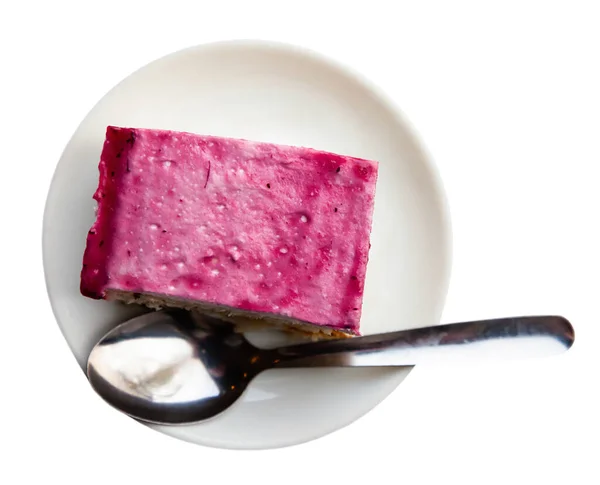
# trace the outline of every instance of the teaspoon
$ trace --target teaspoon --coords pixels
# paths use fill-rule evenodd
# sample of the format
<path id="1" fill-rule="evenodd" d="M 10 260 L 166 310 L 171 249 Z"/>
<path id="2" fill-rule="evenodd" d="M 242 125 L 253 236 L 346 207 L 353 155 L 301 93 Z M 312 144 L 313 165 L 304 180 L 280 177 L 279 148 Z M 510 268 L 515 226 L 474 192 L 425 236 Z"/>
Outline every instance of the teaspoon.
<path id="1" fill-rule="evenodd" d="M 159 424 L 182 424 L 198 422 L 220 414 L 234 403 L 258 374 L 271 368 L 442 365 L 454 362 L 476 362 L 509 358 L 540 357 L 560 353 L 570 348 L 574 340 L 574 329 L 565 318 L 558 316 L 532 316 L 486 320 L 434 326 L 359 337 L 325 340 L 268 349 L 256 347 L 229 323 L 210 317 L 177 310 L 161 310 L 136 317 L 112 329 L 95 345 L 88 359 L 87 373 L 91 386 L 110 405 L 138 420 Z"/>

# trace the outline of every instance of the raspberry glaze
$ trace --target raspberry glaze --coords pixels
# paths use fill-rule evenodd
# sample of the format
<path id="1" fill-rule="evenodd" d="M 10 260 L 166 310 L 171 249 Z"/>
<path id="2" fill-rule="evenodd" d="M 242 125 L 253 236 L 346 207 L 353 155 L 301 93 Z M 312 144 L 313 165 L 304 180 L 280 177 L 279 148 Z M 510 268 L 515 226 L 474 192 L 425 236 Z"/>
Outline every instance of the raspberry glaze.
<path id="1" fill-rule="evenodd" d="M 82 295 L 97 299 L 105 298 L 107 290 L 115 290 L 164 295 L 259 312 L 266 312 L 358 334 L 366 270 L 378 167 L 376 162 L 304 148 L 179 132 L 108 126 L 99 166 L 100 178 L 94 198 L 98 203 L 96 220 L 88 234 L 81 275 Z"/>

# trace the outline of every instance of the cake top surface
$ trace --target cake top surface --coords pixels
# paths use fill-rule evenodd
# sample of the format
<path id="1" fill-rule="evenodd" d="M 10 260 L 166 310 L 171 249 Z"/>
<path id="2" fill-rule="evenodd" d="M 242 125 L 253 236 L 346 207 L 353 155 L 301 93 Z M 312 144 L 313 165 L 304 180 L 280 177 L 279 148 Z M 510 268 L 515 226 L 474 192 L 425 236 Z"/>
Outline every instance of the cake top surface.
<path id="1" fill-rule="evenodd" d="M 88 235 L 81 287 L 86 297 L 103 298 L 107 290 L 142 292 L 196 300 L 248 310 L 278 314 L 315 324 L 354 331 L 358 330 L 368 255 L 377 170 L 376 162 L 304 148 L 162 130 L 123 128 L 108 126 L 100 163 L 100 182 L 94 197 L 98 202 L 97 218 Z"/>

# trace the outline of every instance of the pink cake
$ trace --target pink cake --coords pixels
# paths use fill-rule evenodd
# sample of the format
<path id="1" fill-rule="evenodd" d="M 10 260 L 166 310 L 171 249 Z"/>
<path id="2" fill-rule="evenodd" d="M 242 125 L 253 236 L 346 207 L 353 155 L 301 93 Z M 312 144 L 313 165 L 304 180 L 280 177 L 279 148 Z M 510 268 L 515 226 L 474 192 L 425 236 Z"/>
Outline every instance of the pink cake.
<path id="1" fill-rule="evenodd" d="M 98 203 L 96 220 L 88 234 L 81 275 L 81 293 L 87 297 L 140 303 L 153 307 L 174 306 L 258 320 L 323 335 L 342 336 L 359 335 L 361 313 L 378 167 L 376 162 L 304 148 L 170 131 L 108 126 L 99 166 L 99 186 L 93 197 Z"/>

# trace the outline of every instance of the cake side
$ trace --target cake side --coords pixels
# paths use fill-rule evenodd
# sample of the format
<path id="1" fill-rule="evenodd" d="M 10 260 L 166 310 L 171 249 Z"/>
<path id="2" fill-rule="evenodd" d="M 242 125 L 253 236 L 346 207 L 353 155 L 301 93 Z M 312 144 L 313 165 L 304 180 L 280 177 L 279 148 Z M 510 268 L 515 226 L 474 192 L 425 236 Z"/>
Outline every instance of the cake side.
<path id="1" fill-rule="evenodd" d="M 274 327 L 280 330 L 307 335 L 317 338 L 347 338 L 361 335 L 359 331 L 341 330 L 340 329 L 298 320 L 271 313 L 248 311 L 222 305 L 217 305 L 206 302 L 194 301 L 161 295 L 155 295 L 143 293 L 135 293 L 116 290 L 107 290 L 106 299 L 125 303 L 142 305 L 154 310 L 160 310 L 164 308 L 179 308 L 203 315 L 212 316 L 234 324 L 236 331 L 240 332 L 265 329 Z"/>
<path id="2" fill-rule="evenodd" d="M 129 172 L 129 153 L 135 141 L 135 130 L 120 130 L 116 131 L 108 126 L 98 166 L 99 176 L 99 184 L 92 198 L 96 201 L 96 218 L 86 237 L 86 245 L 83 257 L 83 264 L 80 277 L 80 291 L 85 296 L 96 299 L 101 299 L 105 297 L 105 291 L 110 279 L 108 261 L 111 256 L 113 240 L 112 228 L 119 209 L 119 192 L 118 183 L 123 174 Z"/>
<path id="3" fill-rule="evenodd" d="M 358 335 L 369 248 L 378 167 L 376 162 L 305 148 L 163 130 L 108 127 L 99 167 L 100 175 L 99 185 L 94 197 L 98 201 L 97 218 L 88 235 L 81 281 L 81 293 L 92 298 L 106 298 L 109 293 L 127 301 L 135 294 L 145 294 L 157 301 L 192 302 L 245 315 L 266 315 L 268 321 L 275 319 Z"/>

